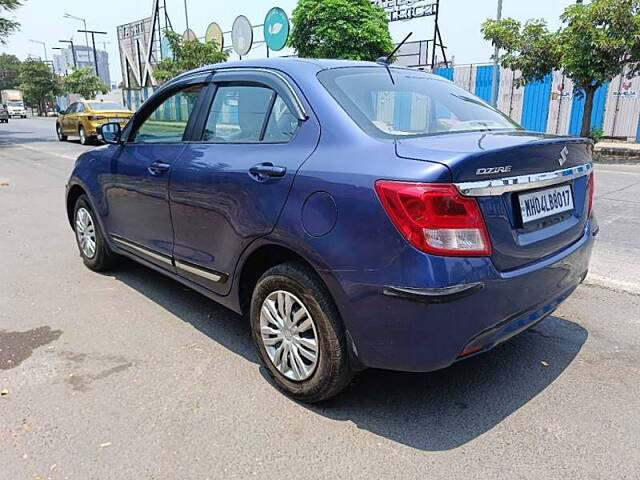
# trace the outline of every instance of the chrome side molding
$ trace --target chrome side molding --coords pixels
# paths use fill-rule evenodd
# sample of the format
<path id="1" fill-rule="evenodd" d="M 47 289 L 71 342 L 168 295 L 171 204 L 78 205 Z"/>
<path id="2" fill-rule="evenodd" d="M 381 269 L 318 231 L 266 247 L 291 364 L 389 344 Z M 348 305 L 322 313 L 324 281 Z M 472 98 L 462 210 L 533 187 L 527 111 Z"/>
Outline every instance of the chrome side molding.
<path id="1" fill-rule="evenodd" d="M 178 272 L 183 271 L 206 279 L 213 282 L 218 283 L 224 283 L 228 279 L 228 275 L 223 273 L 208 269 L 178 260 L 175 260 L 175 265 L 178 271 Z"/>
<path id="2" fill-rule="evenodd" d="M 126 239 L 118 235 L 112 234 L 109 236 L 117 245 L 125 250 L 138 256 L 146 257 L 176 268 L 178 272 L 182 271 L 205 279 L 217 283 L 225 283 L 229 278 L 228 274 L 212 270 L 183 261 L 174 259 L 161 253 L 132 241 Z"/>
<path id="3" fill-rule="evenodd" d="M 171 258 L 155 251 L 119 236 L 114 234 L 110 234 L 112 240 L 116 242 L 120 246 L 127 250 L 132 251 L 137 254 L 141 254 L 157 261 L 164 263 L 173 267 L 173 263 Z"/>
<path id="4" fill-rule="evenodd" d="M 590 174 L 593 169 L 592 163 L 588 163 L 579 166 L 548 172 L 488 180 L 458 183 L 454 184 L 461 194 L 467 196 L 497 196 L 509 192 L 513 192 L 544 187 L 566 182 L 576 178 Z"/>

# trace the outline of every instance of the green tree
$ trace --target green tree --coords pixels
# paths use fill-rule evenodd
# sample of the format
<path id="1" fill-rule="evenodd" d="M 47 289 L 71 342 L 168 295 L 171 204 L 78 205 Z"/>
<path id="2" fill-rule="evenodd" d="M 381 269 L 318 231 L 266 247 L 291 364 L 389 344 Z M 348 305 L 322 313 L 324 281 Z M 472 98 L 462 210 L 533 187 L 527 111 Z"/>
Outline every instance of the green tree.
<path id="1" fill-rule="evenodd" d="M 500 20 L 486 20 L 482 26 L 483 36 L 506 53 L 499 58 L 503 67 L 522 71 L 521 84 L 540 80 L 555 69 L 562 70 L 574 83 L 574 94 L 586 96 L 581 135 L 587 137 L 591 131 L 591 119 L 594 97 L 597 89 L 623 72 L 626 66 L 629 79 L 640 71 L 640 0 L 593 0 L 588 4 L 578 4 L 567 7 L 560 18 L 563 25 L 556 31 L 550 31 L 545 20 L 530 20 L 523 24 L 511 18 Z"/>
<path id="2" fill-rule="evenodd" d="M 22 0 L 0 0 L 0 44 L 6 44 L 6 37 L 18 30 L 21 25 L 17 22 L 4 17 L 3 11 L 8 12 L 13 11 L 22 5 Z"/>
<path id="3" fill-rule="evenodd" d="M 8 54 L 0 54 L 0 90 L 15 88 L 19 83 L 19 75 L 21 62 L 16 56 Z"/>
<path id="4" fill-rule="evenodd" d="M 79 67 L 73 69 L 72 73 L 63 78 L 63 89 L 68 93 L 75 93 L 80 95 L 85 99 L 90 100 L 95 98 L 99 93 L 105 94 L 109 91 L 108 87 L 93 73 L 93 67 Z"/>
<path id="5" fill-rule="evenodd" d="M 23 91 L 25 102 L 36 105 L 41 116 L 45 110 L 45 102 L 52 101 L 54 96 L 60 93 L 60 86 L 58 80 L 51 70 L 49 66 L 40 61 L 32 60 L 27 60 L 21 64 L 19 78 L 20 83 L 19 89 Z"/>
<path id="6" fill-rule="evenodd" d="M 288 44 L 295 49 L 300 57 L 313 58 L 333 58 L 372 61 L 381 56 L 390 53 L 394 48 L 389 31 L 387 15 L 382 8 L 371 4 L 370 0 L 300 0 L 292 14 L 293 31 Z"/>
<path id="7" fill-rule="evenodd" d="M 170 44 L 173 53 L 172 58 L 165 59 L 159 62 L 154 73 L 155 78 L 162 82 L 166 81 L 180 74 L 193 69 L 207 65 L 223 62 L 227 60 L 229 56 L 229 50 L 220 51 L 214 41 L 208 42 L 202 42 L 197 39 L 191 40 L 183 41 L 182 36 L 170 30 L 165 30 L 164 34 L 167 38 Z"/>

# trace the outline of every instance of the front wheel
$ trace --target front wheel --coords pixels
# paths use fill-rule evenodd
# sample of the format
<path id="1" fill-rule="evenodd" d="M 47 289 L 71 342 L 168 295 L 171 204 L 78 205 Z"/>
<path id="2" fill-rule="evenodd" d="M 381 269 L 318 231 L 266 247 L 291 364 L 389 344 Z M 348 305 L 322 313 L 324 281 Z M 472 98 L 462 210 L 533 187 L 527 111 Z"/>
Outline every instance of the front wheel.
<path id="1" fill-rule="evenodd" d="M 95 271 L 104 271 L 113 267 L 117 261 L 117 255 L 111 250 L 97 221 L 94 213 L 85 195 L 81 195 L 77 201 L 74 210 L 74 228 L 77 244 L 83 261 L 88 268 Z"/>
<path id="2" fill-rule="evenodd" d="M 277 386 L 292 397 L 303 402 L 315 403 L 336 395 L 348 385 L 354 374 L 350 367 L 345 333 L 337 310 L 328 292 L 315 273 L 309 268 L 299 263 L 286 263 L 271 268 L 260 278 L 254 290 L 251 303 L 250 317 L 252 334 L 262 363 L 274 380 Z"/>

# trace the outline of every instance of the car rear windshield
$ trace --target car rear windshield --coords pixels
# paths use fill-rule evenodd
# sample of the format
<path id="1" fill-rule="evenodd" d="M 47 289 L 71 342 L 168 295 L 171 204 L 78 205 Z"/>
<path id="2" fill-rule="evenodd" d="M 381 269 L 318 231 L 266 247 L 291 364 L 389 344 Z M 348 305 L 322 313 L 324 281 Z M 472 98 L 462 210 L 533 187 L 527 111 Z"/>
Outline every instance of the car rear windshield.
<path id="1" fill-rule="evenodd" d="M 513 130 L 520 128 L 516 123 L 478 98 L 450 82 L 416 70 L 392 68 L 388 70 L 384 67 L 351 67 L 326 70 L 318 74 L 319 80 L 329 92 L 361 128 L 371 135 L 388 138 L 419 136 L 471 131 Z"/>
<path id="2" fill-rule="evenodd" d="M 100 110 L 104 111 L 109 110 L 128 110 L 124 106 L 116 103 L 106 103 L 100 102 L 98 103 L 89 103 L 89 107 L 93 110 Z"/>

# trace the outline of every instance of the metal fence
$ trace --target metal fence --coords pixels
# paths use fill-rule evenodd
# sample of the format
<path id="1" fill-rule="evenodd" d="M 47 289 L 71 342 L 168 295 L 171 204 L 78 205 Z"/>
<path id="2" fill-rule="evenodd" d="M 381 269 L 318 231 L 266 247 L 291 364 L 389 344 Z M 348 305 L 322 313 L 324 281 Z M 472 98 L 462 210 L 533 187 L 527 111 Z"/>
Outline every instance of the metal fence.
<path id="1" fill-rule="evenodd" d="M 516 87 L 516 80 L 520 73 L 500 68 L 499 85 L 498 108 L 525 128 L 530 130 L 565 135 L 579 135 L 584 111 L 584 96 L 575 95 L 572 81 L 559 71 L 549 75 L 542 81 L 531 83 L 523 87 Z M 596 93 L 592 115 L 592 128 L 601 129 L 606 137 L 640 142 L 640 75 L 629 80 L 624 76 L 618 76 L 611 82 L 601 87 Z M 493 65 L 463 65 L 452 67 L 435 69 L 435 73 L 448 79 L 486 101 L 490 100 L 493 77 Z M 155 88 L 149 87 L 138 89 L 123 89 L 123 102 L 132 110 L 136 111 L 153 92 Z"/>
<path id="2" fill-rule="evenodd" d="M 515 81 L 520 73 L 500 68 L 498 108 L 528 130 L 559 134 L 579 135 L 585 106 L 584 96 L 575 95 L 572 81 L 560 72 L 554 72 L 540 81 L 528 84 L 524 87 L 516 87 Z M 599 88 L 595 96 L 592 117 L 592 128 L 601 129 L 606 137 L 617 138 L 629 141 L 640 141 L 640 75 L 628 80 L 625 75 L 620 75 L 607 84 Z M 490 100 L 493 77 L 493 65 L 464 65 L 450 68 L 438 68 L 433 72 L 447 78 L 486 101 Z"/>

